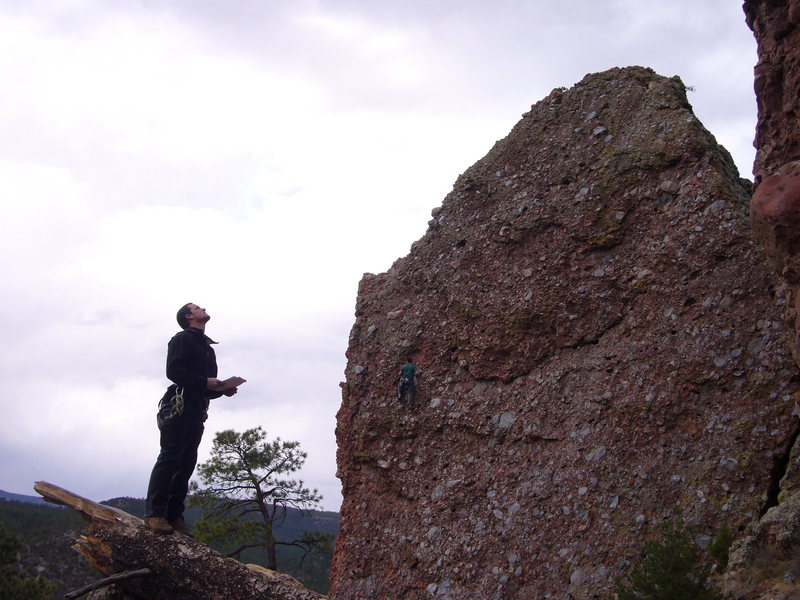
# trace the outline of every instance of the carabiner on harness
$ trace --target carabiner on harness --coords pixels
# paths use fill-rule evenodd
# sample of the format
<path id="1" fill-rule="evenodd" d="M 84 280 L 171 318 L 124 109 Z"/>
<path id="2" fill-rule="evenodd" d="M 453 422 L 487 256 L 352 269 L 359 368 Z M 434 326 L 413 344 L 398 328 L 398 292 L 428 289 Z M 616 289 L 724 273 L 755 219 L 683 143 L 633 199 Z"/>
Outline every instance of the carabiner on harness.
<path id="1" fill-rule="evenodd" d="M 184 410 L 184 402 L 183 391 L 184 391 L 182 387 L 176 387 L 175 394 L 172 399 L 172 406 L 169 415 L 170 418 L 175 416 L 182 415 Z"/>

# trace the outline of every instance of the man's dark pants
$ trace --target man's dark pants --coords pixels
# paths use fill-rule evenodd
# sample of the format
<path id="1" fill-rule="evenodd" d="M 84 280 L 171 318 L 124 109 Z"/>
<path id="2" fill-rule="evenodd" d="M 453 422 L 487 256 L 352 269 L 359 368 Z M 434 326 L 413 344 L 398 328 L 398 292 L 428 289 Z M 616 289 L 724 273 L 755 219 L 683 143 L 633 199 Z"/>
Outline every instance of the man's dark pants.
<path id="1" fill-rule="evenodd" d="M 145 517 L 163 517 L 170 521 L 183 515 L 189 481 L 196 465 L 198 449 L 204 430 L 203 419 L 198 415 L 180 415 L 163 420 L 159 418 L 160 440 L 161 450 L 152 471 L 147 494 Z"/>

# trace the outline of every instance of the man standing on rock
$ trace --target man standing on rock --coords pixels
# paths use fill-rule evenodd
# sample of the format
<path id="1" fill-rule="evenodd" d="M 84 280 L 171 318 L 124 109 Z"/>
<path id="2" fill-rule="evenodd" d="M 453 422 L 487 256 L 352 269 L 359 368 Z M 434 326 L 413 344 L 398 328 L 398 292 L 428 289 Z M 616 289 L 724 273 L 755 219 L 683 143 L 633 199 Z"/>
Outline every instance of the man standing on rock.
<path id="1" fill-rule="evenodd" d="M 398 385 L 398 400 L 402 402 L 406 393 L 408 396 L 408 404 L 413 405 L 415 400 L 416 382 L 415 378 L 417 373 L 423 372 L 417 368 L 413 363 L 412 359 L 409 357 L 401 368 L 400 373 L 400 379 Z"/>
<path id="2" fill-rule="evenodd" d="M 217 378 L 216 356 L 212 344 L 216 343 L 205 335 L 205 327 L 210 318 L 205 309 L 189 302 L 178 311 L 177 320 L 182 330 L 169 341 L 165 373 L 172 383 L 159 403 L 157 421 L 160 432 L 160 451 L 150 478 L 146 502 L 145 525 L 158 534 L 169 534 L 175 531 L 190 536 L 189 529 L 183 517 L 189 481 L 196 465 L 198 448 L 202 437 L 210 399 L 234 395 L 243 379 L 236 377 L 223 381 Z"/>

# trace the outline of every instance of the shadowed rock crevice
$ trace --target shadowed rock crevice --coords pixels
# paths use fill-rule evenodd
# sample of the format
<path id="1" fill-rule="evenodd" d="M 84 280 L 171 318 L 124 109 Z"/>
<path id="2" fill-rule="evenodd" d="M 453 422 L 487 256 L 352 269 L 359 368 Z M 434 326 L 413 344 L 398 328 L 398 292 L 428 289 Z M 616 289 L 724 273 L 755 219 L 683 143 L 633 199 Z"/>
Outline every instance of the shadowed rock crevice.
<path id="1" fill-rule="evenodd" d="M 759 517 L 763 517 L 769 509 L 779 505 L 780 501 L 780 494 L 782 490 L 782 483 L 789 470 L 793 449 L 800 433 L 800 421 L 790 436 L 787 446 L 784 450 L 775 456 L 773 468 L 770 473 L 770 479 L 766 494 L 766 501 L 762 509 L 759 514 Z"/>

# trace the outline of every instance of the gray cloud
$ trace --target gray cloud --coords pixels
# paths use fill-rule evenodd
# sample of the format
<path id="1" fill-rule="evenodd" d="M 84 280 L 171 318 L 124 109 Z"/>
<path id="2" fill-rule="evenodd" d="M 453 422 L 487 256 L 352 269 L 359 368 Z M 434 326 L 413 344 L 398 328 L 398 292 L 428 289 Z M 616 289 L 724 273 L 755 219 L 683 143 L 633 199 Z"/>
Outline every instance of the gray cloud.
<path id="1" fill-rule="evenodd" d="M 0 102 L 0 178 L 4 184 L 0 215 L 0 275 L 4 282 L 4 309 L 0 315 L 0 399 L 6 419 L 0 424 L 0 488 L 28 494 L 35 479 L 47 479 L 97 500 L 120 495 L 142 496 L 158 446 L 153 414 L 165 386 L 164 355 L 177 307 L 189 300 L 205 304 L 212 316 L 208 334 L 218 339 L 221 373 L 249 379 L 238 396 L 214 404 L 201 451 L 207 453 L 214 431 L 263 425 L 273 436 L 299 440 L 310 455 L 303 479 L 325 492 L 327 509 L 339 507 L 333 434 L 358 281 L 363 272 L 385 271 L 426 230 L 426 222 L 458 176 L 510 130 L 525 110 L 555 87 L 572 85 L 588 73 L 631 64 L 650 66 L 664 75 L 678 74 L 695 89 L 689 97 L 701 119 L 749 174 L 755 113 L 751 79 L 756 47 L 735 2 L 683 0 L 659 6 L 643 1 L 562 0 L 478 2 L 247 1 L 225 4 L 209 0 L 96 2 L 0 2 L 0 75 L 7 84 Z"/>

